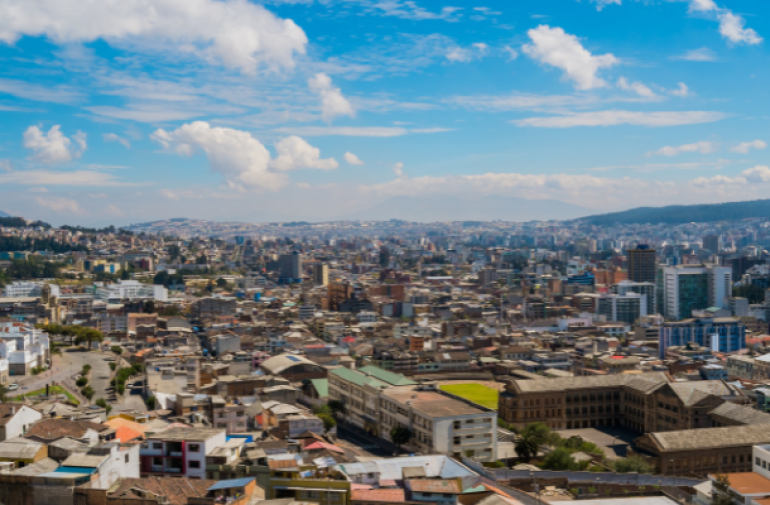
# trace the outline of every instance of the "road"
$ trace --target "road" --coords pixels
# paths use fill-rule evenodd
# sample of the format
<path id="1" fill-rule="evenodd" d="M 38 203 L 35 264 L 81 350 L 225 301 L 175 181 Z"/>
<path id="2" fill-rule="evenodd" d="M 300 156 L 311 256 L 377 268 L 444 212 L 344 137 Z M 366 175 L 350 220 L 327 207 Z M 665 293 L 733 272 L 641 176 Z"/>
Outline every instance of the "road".
<path id="1" fill-rule="evenodd" d="M 96 391 L 92 401 L 101 398 L 108 400 L 110 396 L 107 390 L 110 386 L 111 372 L 108 359 L 115 358 L 113 354 L 99 351 L 81 352 L 63 350 L 62 356 L 54 355 L 52 369 L 36 376 L 12 377 L 11 382 L 17 382 L 21 387 L 16 394 L 22 394 L 26 392 L 41 389 L 52 382 L 63 383 L 71 390 L 77 390 L 73 377 L 80 372 L 85 364 L 91 365 L 91 370 L 88 376 L 89 384 Z"/>

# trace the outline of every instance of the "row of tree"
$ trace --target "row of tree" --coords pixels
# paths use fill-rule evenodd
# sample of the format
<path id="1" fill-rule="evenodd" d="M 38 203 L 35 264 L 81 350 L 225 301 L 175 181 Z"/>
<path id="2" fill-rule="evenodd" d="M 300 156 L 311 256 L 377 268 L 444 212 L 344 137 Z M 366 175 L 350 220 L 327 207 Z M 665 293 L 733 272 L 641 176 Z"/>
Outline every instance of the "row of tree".
<path id="1" fill-rule="evenodd" d="M 70 345 L 78 345 L 82 343 L 87 343 L 90 349 L 94 342 L 101 343 L 104 339 L 102 332 L 93 328 L 86 327 L 75 325 L 61 325 L 53 323 L 38 325 L 36 327 L 45 331 L 52 336 L 58 336 L 68 338 Z"/>

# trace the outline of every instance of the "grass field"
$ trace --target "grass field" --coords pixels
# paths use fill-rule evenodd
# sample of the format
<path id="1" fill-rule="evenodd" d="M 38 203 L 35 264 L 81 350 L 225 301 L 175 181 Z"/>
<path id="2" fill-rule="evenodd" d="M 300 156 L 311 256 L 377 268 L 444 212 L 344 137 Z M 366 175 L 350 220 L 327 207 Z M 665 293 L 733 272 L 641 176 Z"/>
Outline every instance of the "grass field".
<path id="1" fill-rule="evenodd" d="M 60 386 L 53 386 L 49 388 L 49 394 L 62 394 L 66 395 L 68 399 L 76 405 L 80 403 L 70 392 Z M 21 396 L 33 397 L 38 395 L 45 394 L 45 388 L 43 388 L 38 390 L 26 392 L 24 394 L 10 399 L 10 401 L 21 400 Z"/>
<path id="2" fill-rule="evenodd" d="M 497 410 L 498 406 L 498 400 L 499 392 L 495 389 L 479 384 L 467 383 L 469 384 L 463 384 L 441 385 L 440 389 L 469 400 L 489 408 Z"/>

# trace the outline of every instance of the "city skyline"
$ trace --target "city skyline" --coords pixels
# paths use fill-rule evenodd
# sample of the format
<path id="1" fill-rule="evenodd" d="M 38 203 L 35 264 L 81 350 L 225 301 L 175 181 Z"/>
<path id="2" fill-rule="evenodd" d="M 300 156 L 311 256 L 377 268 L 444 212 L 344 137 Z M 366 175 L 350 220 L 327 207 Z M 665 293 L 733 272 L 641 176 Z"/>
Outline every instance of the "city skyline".
<path id="1" fill-rule="evenodd" d="M 763 197 L 770 181 L 762 99 L 768 7 L 736 1 L 562 0 L 539 5 L 492 1 L 483 4 L 361 0 L 186 1 L 158 0 L 150 13 L 138 1 L 0 0 L 0 9 L 15 13 L 0 20 L 0 53 L 5 63 L 0 79 L 0 113 L 5 118 L 0 135 L 0 211 L 57 224 L 118 225 L 176 217 L 238 221 L 323 220 L 354 215 L 396 197 L 457 198 L 477 202 L 488 196 L 557 200 L 599 213 L 639 206 L 750 200 Z"/>

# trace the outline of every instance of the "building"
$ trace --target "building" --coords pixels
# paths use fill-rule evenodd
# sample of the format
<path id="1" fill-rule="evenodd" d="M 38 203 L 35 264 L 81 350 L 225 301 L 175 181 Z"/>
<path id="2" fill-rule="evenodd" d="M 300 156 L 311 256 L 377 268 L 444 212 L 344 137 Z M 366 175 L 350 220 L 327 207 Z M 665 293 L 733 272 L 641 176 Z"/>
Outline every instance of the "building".
<path id="1" fill-rule="evenodd" d="M 168 290 L 165 286 L 144 284 L 133 280 L 122 280 L 115 284 L 98 283 L 94 283 L 94 298 L 108 302 L 113 301 L 140 299 L 152 299 L 158 301 L 168 301 Z"/>
<path id="2" fill-rule="evenodd" d="M 42 419 L 42 414 L 38 411 L 22 404 L 4 403 L 0 405 L 0 441 L 3 441 L 23 436 L 33 424 Z"/>
<path id="3" fill-rule="evenodd" d="M 647 283 L 655 283 L 656 279 L 656 251 L 647 245 L 640 245 L 635 249 L 630 249 L 626 251 L 628 263 L 628 279 L 634 282 Z"/>
<path id="4" fill-rule="evenodd" d="M 693 310 L 702 310 L 712 307 L 730 309 L 725 299 L 730 297 L 732 293 L 732 271 L 730 267 L 723 267 L 711 265 L 674 265 L 660 268 L 659 273 L 658 285 L 661 302 L 660 311 L 666 319 L 679 320 L 691 317 Z"/>
<path id="5" fill-rule="evenodd" d="M 746 328 L 737 318 L 710 318 L 706 317 L 690 319 L 676 322 L 665 322 L 660 325 L 659 336 L 659 357 L 664 358 L 667 347 L 676 346 L 685 346 L 689 343 L 709 348 L 713 351 L 728 353 L 746 348 Z"/>
<path id="6" fill-rule="evenodd" d="M 11 298 L 24 297 L 38 297 L 42 296 L 44 287 L 47 286 L 49 291 L 50 296 L 60 297 L 60 289 L 58 285 L 54 284 L 49 284 L 37 282 L 21 281 L 17 281 L 6 285 L 3 290 L 3 297 Z"/>
<path id="7" fill-rule="evenodd" d="M 710 252 L 714 254 L 719 254 L 721 247 L 721 236 L 716 234 L 711 234 L 703 237 L 702 244 L 703 242 L 703 249 Z"/>
<path id="8" fill-rule="evenodd" d="M 324 286 L 328 285 L 329 281 L 329 269 L 327 264 L 322 263 L 320 264 L 314 264 L 312 267 L 312 281 L 314 285 L 319 286 Z"/>
<path id="9" fill-rule="evenodd" d="M 624 280 L 612 286 L 612 292 L 621 295 L 627 295 L 631 293 L 637 293 L 643 295 L 647 301 L 647 314 L 656 314 L 658 311 L 656 305 L 657 300 L 656 291 L 656 284 L 649 282 L 636 282 L 628 280 Z"/>
<path id="10" fill-rule="evenodd" d="M 605 317 L 607 321 L 621 321 L 629 324 L 633 324 L 648 314 L 647 297 L 643 295 L 635 293 L 630 293 L 625 295 L 613 294 L 602 295 L 597 301 L 597 306 L 596 313 Z"/>
<path id="11" fill-rule="evenodd" d="M 505 421 L 520 427 L 536 422 L 542 422 L 554 429 L 573 429 L 593 427 L 611 427 L 622 426 L 641 433 L 712 427 L 716 421 L 709 413 L 731 398 L 739 402 L 745 399 L 741 391 L 720 381 L 670 382 L 666 374 L 656 372 L 640 374 L 614 374 L 598 376 L 582 376 L 541 380 L 516 380 L 509 382 L 499 399 L 499 415 Z"/>
<path id="12" fill-rule="evenodd" d="M 200 479 L 204 479 L 206 470 L 206 456 L 227 442 L 225 429 L 195 428 L 170 428 L 163 431 L 150 435 L 142 445 L 140 451 L 142 476 L 182 476 Z"/>
<path id="13" fill-rule="evenodd" d="M 398 426 L 408 428 L 413 435 L 408 445 L 412 450 L 426 453 L 437 452 L 461 457 L 470 453 L 483 461 L 496 461 L 496 443 L 497 415 L 494 411 L 471 403 L 436 389 L 433 384 L 419 385 L 401 375 L 372 367 L 364 367 L 357 371 L 342 368 L 329 371 L 329 400 L 341 401 L 346 406 L 342 415 L 345 422 L 356 426 L 391 443 L 390 434 L 392 429 Z"/>
<path id="14" fill-rule="evenodd" d="M 279 263 L 279 276 L 281 280 L 288 281 L 302 281 L 302 257 L 298 251 L 295 251 L 289 254 L 284 254 L 280 255 L 278 263 Z"/>

